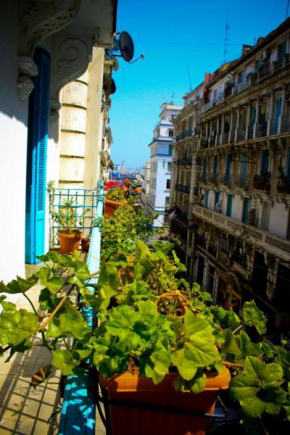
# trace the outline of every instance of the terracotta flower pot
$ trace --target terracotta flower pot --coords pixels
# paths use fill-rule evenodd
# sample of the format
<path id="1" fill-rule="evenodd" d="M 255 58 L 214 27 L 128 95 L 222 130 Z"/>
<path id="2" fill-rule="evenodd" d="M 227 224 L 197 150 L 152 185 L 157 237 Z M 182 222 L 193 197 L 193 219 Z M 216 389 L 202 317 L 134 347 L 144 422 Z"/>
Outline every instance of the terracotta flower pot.
<path id="1" fill-rule="evenodd" d="M 210 423 L 211 419 L 202 414 L 214 412 L 216 399 L 218 391 L 227 389 L 231 378 L 229 370 L 225 368 L 219 373 L 208 373 L 206 387 L 202 393 L 195 395 L 189 392 L 176 392 L 172 386 L 173 380 L 177 377 L 178 373 L 169 373 L 160 384 L 154 385 L 151 378 L 140 377 L 136 374 L 132 374 L 128 372 L 106 379 L 100 376 L 100 383 L 109 400 L 109 407 L 112 435 L 164 435 L 205 435 Z"/>
<path id="2" fill-rule="evenodd" d="M 58 233 L 60 248 L 61 252 L 66 253 L 71 253 L 75 250 L 78 250 L 81 238 L 82 238 L 82 232 L 78 230 L 73 233 L 74 234 L 70 234 L 60 231 Z"/>
<path id="3" fill-rule="evenodd" d="M 105 199 L 104 202 L 104 215 L 107 216 L 113 216 L 113 215 L 117 208 L 125 204 L 124 203 L 124 202 L 113 201 L 108 199 Z"/>

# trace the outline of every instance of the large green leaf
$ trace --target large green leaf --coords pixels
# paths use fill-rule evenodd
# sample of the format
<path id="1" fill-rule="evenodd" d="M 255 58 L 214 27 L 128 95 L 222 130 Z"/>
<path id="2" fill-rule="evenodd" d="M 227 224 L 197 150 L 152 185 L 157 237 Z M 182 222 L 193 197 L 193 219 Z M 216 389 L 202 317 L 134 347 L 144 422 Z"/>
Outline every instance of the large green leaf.
<path id="1" fill-rule="evenodd" d="M 32 337 L 37 331 L 38 321 L 38 317 L 33 313 L 31 313 L 23 309 L 17 310 L 14 304 L 8 303 L 10 304 L 5 306 L 9 309 L 3 311 L 0 315 L 0 342 L 2 346 L 9 345 L 15 346 L 18 345 L 28 338 Z"/>
<path id="2" fill-rule="evenodd" d="M 264 334 L 266 331 L 266 322 L 267 320 L 264 314 L 258 308 L 254 300 L 249 302 L 245 302 L 242 309 L 243 317 L 245 325 L 253 327 L 254 326 L 257 330 L 259 334 Z"/>
<path id="3" fill-rule="evenodd" d="M 244 366 L 244 373 L 233 378 L 230 384 L 230 391 L 233 398 L 239 401 L 245 414 L 250 417 L 258 417 L 264 412 L 271 414 L 278 414 L 286 400 L 286 393 L 280 386 L 283 381 L 283 372 L 281 367 L 279 364 L 273 363 L 267 364 L 255 357 L 247 357 Z"/>
<path id="4" fill-rule="evenodd" d="M 0 282 L 0 293 L 16 294 L 20 293 L 24 293 L 27 291 L 36 284 L 37 280 L 38 279 L 34 276 L 29 277 L 31 278 L 26 279 L 20 278 L 22 277 L 17 276 L 17 279 L 12 281 L 5 285 L 3 281 Z"/>
<path id="5" fill-rule="evenodd" d="M 72 355 L 69 351 L 65 350 L 58 350 L 51 353 L 53 354 L 52 365 L 57 368 L 61 370 L 62 374 L 66 376 L 74 374 L 74 372 L 77 366 L 76 362 L 73 360 Z"/>
<path id="6" fill-rule="evenodd" d="M 206 367 L 206 366 L 214 363 L 218 356 L 218 352 L 215 343 L 215 339 L 213 334 L 213 330 L 210 324 L 207 320 L 198 318 L 189 310 L 187 308 L 184 318 L 184 330 L 185 338 L 179 345 L 177 350 L 172 353 L 172 362 L 176 365 L 181 376 L 188 380 L 192 379 L 195 374 L 198 367 Z"/>

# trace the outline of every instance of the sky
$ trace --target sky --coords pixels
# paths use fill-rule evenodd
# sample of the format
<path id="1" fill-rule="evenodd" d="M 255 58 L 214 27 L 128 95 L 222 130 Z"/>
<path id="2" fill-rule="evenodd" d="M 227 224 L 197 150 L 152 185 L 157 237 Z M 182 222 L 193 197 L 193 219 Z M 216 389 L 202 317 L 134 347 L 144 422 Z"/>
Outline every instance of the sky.
<path id="1" fill-rule="evenodd" d="M 159 119 L 160 108 L 165 98 L 169 104 L 173 97 L 174 104 L 183 105 L 183 96 L 202 82 L 205 72 L 214 72 L 225 61 L 230 61 L 240 56 L 243 44 L 253 45 L 260 36 L 265 36 L 283 22 L 290 13 L 289 0 L 244 0 L 240 3 L 231 0 L 118 0 L 117 23 L 117 31 L 127 31 L 134 41 L 135 51 L 134 60 L 143 52 L 146 58 L 131 65 L 119 58 L 119 70 L 113 74 L 117 89 L 112 98 L 112 107 L 110 111 L 110 123 L 114 141 L 111 148 L 112 158 L 115 164 L 123 164 L 128 168 L 142 168 L 150 157 L 148 144 L 152 141 L 154 127 Z M 224 53 L 225 45 L 226 23 L 228 24 L 226 53 Z"/>

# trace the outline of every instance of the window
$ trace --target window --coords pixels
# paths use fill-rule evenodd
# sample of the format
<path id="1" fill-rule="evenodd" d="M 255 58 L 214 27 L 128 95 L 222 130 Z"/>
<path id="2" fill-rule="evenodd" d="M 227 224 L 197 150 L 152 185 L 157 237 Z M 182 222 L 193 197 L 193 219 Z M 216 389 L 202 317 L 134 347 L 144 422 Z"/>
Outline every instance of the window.
<path id="1" fill-rule="evenodd" d="M 167 179 L 166 182 L 166 189 L 170 189 L 171 180 L 169 179 Z"/>
<path id="2" fill-rule="evenodd" d="M 238 75 L 238 84 L 245 82 L 244 81 L 244 73 L 242 70 Z"/>
<path id="3" fill-rule="evenodd" d="M 173 137 L 174 130 L 173 129 L 169 129 L 168 132 L 169 137 Z"/>
<path id="4" fill-rule="evenodd" d="M 229 194 L 227 200 L 227 205 L 226 216 L 231 217 L 232 213 L 232 194 Z"/>
<path id="5" fill-rule="evenodd" d="M 169 205 L 169 201 L 170 197 L 168 196 L 166 197 L 165 198 L 165 206 L 167 209 Z"/>
<path id="6" fill-rule="evenodd" d="M 171 157 L 172 153 L 172 145 L 169 145 L 168 155 L 169 154 Z"/>
<path id="7" fill-rule="evenodd" d="M 178 115 L 171 115 L 171 120 L 175 120 L 177 116 Z"/>
<path id="8" fill-rule="evenodd" d="M 172 166 L 172 162 L 168 162 L 167 165 L 167 171 L 170 172 L 171 172 Z"/>

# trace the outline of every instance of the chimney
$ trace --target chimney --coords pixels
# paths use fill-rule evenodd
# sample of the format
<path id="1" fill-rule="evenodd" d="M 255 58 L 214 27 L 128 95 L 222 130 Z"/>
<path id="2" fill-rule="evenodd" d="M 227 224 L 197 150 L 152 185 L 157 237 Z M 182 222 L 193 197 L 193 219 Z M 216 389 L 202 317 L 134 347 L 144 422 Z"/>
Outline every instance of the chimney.
<path id="1" fill-rule="evenodd" d="M 205 73 L 204 76 L 204 84 L 206 84 L 210 82 L 214 76 L 214 74 L 210 73 Z"/>
<path id="2" fill-rule="evenodd" d="M 249 45 L 245 45 L 245 43 L 242 47 L 242 56 L 243 56 L 251 50 L 253 46 Z"/>

